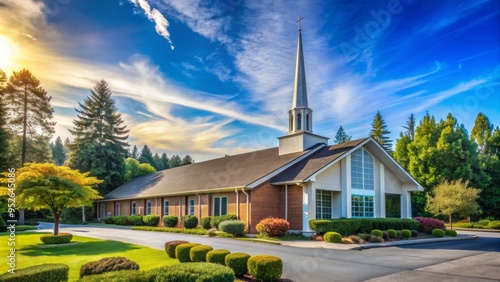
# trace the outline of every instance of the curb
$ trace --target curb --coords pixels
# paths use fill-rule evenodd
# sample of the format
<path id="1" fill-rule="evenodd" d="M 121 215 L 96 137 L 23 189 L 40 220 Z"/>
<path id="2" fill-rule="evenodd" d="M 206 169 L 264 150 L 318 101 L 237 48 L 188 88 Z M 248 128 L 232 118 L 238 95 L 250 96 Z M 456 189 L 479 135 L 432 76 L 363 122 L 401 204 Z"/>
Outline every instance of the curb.
<path id="1" fill-rule="evenodd" d="M 500 230 L 496 229 L 485 229 L 469 228 L 453 227 L 453 230 L 465 231 L 478 232 L 496 233 L 500 233 Z"/>
<path id="2" fill-rule="evenodd" d="M 367 249 L 383 247 L 399 246 L 406 245 L 410 245 L 428 243 L 444 242 L 453 241 L 466 240 L 470 240 L 478 238 L 478 236 L 474 235 L 462 235 L 464 236 L 454 237 L 436 238 L 428 239 L 406 240 L 399 241 L 386 243 L 378 243 L 366 244 L 360 245 L 360 249 Z"/>

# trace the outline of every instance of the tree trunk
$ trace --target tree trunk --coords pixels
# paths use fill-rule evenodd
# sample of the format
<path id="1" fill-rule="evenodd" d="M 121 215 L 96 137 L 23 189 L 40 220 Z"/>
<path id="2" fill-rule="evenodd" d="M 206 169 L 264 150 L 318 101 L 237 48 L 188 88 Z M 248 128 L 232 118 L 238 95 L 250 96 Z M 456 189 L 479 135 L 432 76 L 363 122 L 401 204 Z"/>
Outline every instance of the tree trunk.
<path id="1" fill-rule="evenodd" d="M 21 167 L 23 166 L 26 161 L 26 157 L 27 131 L 27 105 L 28 101 L 27 94 L 28 96 L 27 90 L 27 86 L 25 86 L 24 95 L 24 106 L 23 111 L 24 109 L 23 116 L 24 120 L 23 121 L 23 131 L 22 148 L 22 152 Z M 25 213 L 24 209 L 20 209 L 22 210 L 19 210 L 19 219 L 18 224 L 20 225 L 24 225 L 25 221 Z"/>
<path id="2" fill-rule="evenodd" d="M 86 222 L 85 209 L 85 208 L 86 207 L 82 206 L 82 221 L 85 225 Z"/>
<path id="3" fill-rule="evenodd" d="M 24 225 L 25 223 L 25 211 L 26 210 L 23 209 L 19 210 L 19 214 L 18 225 Z"/>
<path id="4" fill-rule="evenodd" d="M 59 225 L 60 217 L 60 213 L 56 211 L 53 211 L 54 221 L 54 235 L 58 235 L 59 233 Z"/>
<path id="5" fill-rule="evenodd" d="M 453 229 L 452 224 L 452 216 L 450 213 L 449 217 L 450 229 Z"/>

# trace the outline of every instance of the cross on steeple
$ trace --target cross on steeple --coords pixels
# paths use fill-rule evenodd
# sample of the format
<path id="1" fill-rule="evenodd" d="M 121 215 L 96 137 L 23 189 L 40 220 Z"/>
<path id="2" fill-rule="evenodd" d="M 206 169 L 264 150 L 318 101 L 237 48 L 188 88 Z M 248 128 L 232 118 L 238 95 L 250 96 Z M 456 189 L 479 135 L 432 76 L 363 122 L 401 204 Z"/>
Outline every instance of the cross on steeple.
<path id="1" fill-rule="evenodd" d="M 301 30 L 301 21 L 303 18 L 303 16 L 299 16 L 299 17 L 296 21 L 298 24 L 298 30 Z"/>

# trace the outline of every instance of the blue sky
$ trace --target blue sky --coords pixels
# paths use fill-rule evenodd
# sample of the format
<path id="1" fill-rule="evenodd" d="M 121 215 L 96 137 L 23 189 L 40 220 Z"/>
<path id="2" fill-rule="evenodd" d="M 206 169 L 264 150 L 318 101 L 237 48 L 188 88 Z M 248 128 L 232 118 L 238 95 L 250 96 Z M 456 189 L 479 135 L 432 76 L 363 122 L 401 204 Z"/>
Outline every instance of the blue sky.
<path id="1" fill-rule="evenodd" d="M 286 134 L 287 110 L 291 107 L 298 15 L 303 16 L 302 32 L 309 100 L 309 105 L 314 111 L 313 127 L 314 133 L 333 138 L 340 124 L 352 138 L 367 137 L 374 115 L 380 110 L 395 141 L 410 114 L 415 114 L 418 122 L 427 111 L 439 119 L 451 111 L 470 131 L 478 111 L 486 114 L 494 125 L 500 125 L 500 86 L 500 1 L 432 1 L 428 0 L 372 1 L 249 1 L 235 0 L 213 1 L 189 0 L 47 0 L 42 2 L 29 0 L 6 0 L 0 7 L 0 38 L 9 43 L 10 58 L 0 58 L 0 67 L 9 73 L 24 67 L 31 70 L 51 96 L 55 110 L 56 136 L 69 137 L 77 103 L 85 98 L 97 80 L 105 79 L 113 90 L 117 104 L 130 130 L 129 144 L 141 147 L 146 144 L 159 153 L 190 155 L 198 161 L 258 149 L 277 146 L 277 137 Z"/>

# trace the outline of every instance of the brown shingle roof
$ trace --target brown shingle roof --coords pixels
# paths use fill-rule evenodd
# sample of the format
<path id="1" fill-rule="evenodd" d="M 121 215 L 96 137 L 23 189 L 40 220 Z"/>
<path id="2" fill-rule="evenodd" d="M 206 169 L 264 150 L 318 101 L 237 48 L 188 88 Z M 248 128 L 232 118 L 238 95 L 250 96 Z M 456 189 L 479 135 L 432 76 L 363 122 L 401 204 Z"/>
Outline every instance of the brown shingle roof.
<path id="1" fill-rule="evenodd" d="M 341 157 L 346 153 L 366 140 L 370 138 L 368 137 L 339 144 L 325 147 L 309 156 L 278 175 L 271 180 L 271 183 L 300 182 L 306 179 L 327 165 Z"/>
<path id="2" fill-rule="evenodd" d="M 105 195 L 104 200 L 117 199 L 140 198 L 187 193 L 197 191 L 212 190 L 235 187 L 243 187 L 269 174 L 310 151 L 288 154 L 279 156 L 279 152 L 278 148 L 271 148 L 269 149 L 261 150 L 248 153 L 224 157 L 165 170 L 136 178 Z"/>

